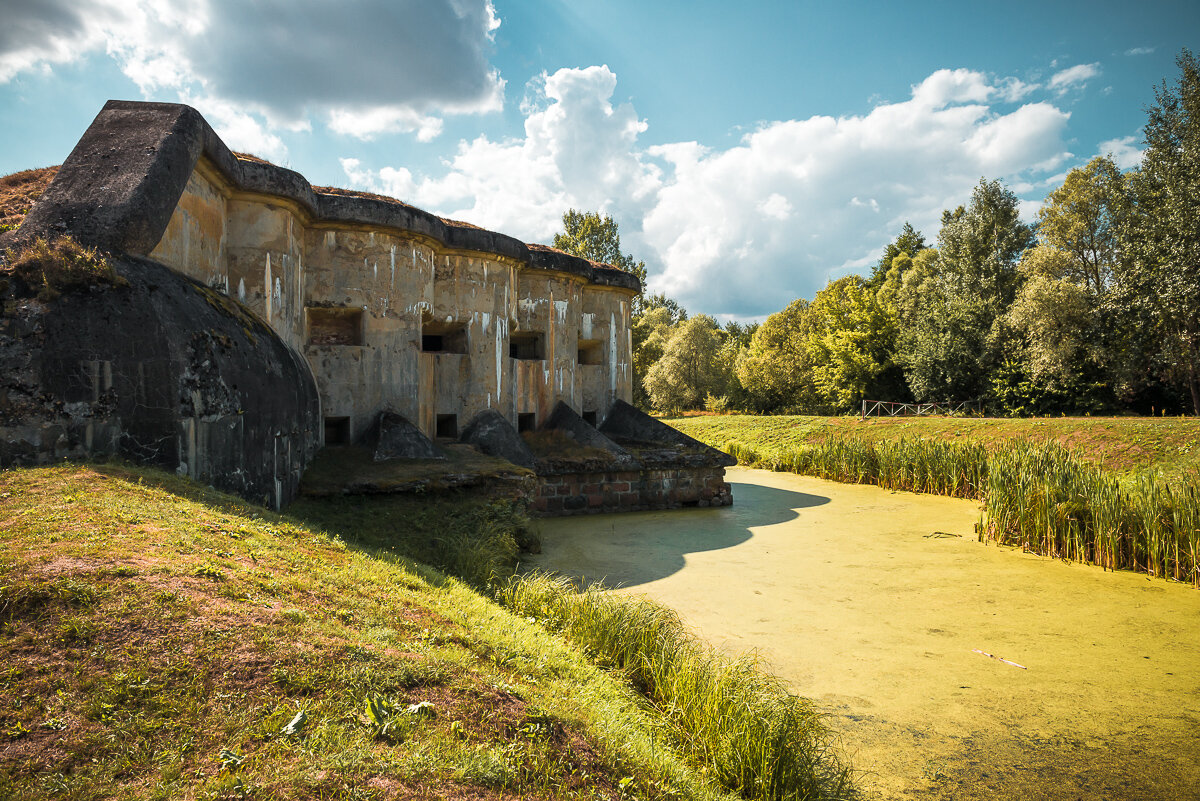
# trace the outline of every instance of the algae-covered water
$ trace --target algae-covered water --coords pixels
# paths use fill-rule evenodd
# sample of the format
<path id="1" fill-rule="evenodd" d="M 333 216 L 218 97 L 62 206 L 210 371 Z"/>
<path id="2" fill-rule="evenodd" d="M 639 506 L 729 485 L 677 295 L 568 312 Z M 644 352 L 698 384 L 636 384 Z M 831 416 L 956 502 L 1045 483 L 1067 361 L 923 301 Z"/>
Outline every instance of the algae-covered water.
<path id="1" fill-rule="evenodd" d="M 734 467 L 728 473 L 735 497 L 734 507 L 545 520 L 540 524 L 544 551 L 530 566 L 598 580 L 670 605 L 706 638 L 733 653 L 754 649 L 799 693 L 814 700 L 838 735 L 870 796 L 884 798 L 1200 799 L 1200 591 L 1160 579 L 1066 563 L 976 542 L 973 528 L 980 515 L 978 503 Z"/>

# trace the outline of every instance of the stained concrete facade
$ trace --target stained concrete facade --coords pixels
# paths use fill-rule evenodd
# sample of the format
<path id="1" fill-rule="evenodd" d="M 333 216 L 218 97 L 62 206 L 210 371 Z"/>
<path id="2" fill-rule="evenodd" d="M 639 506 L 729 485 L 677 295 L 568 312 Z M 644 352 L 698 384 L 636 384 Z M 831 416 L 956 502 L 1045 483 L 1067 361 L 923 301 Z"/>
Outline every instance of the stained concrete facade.
<path id="1" fill-rule="evenodd" d="M 430 437 L 455 437 L 479 411 L 494 410 L 520 430 L 540 425 L 560 400 L 588 420 L 601 421 L 615 404 L 632 397 L 630 303 L 640 288 L 637 278 L 623 271 L 425 212 L 392 199 L 313 187 L 297 172 L 232 154 L 197 111 L 184 105 L 110 101 L 93 121 L 17 231 L 0 233 L 0 250 L 65 235 L 106 253 L 122 285 L 91 287 L 49 303 L 19 280 L 0 281 L 0 359 L 9 380 L 0 390 L 0 465 L 117 453 L 164 466 L 279 508 L 295 496 L 304 467 L 323 443 L 357 441 L 385 411 L 401 414 Z"/>
<path id="2" fill-rule="evenodd" d="M 319 388 L 327 442 L 356 440 L 368 430 L 382 410 L 396 411 L 411 420 L 429 437 L 454 436 L 479 412 L 495 408 L 520 430 L 541 424 L 559 400 L 592 420 L 602 420 L 615 400 L 630 400 L 632 392 L 630 306 L 637 287 L 597 265 L 538 248 L 530 252 L 541 264 L 486 250 L 449 246 L 423 233 L 364 220 L 325 220 L 289 197 L 240 190 L 206 157 L 196 164 L 151 257 L 244 303 L 308 360 Z M 387 201 L 336 194 L 335 198 L 378 205 Z M 592 280 L 598 270 L 607 281 Z"/>

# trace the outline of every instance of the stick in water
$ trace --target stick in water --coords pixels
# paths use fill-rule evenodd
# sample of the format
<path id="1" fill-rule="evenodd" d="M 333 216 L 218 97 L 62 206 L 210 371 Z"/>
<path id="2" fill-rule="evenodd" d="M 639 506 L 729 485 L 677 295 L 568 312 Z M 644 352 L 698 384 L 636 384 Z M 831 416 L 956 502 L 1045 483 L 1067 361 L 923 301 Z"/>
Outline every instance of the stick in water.
<path id="1" fill-rule="evenodd" d="M 978 649 L 972 649 L 973 653 L 978 653 L 1001 662 L 1024 670 L 1029 669 L 1024 666 L 1017 663 Z"/>

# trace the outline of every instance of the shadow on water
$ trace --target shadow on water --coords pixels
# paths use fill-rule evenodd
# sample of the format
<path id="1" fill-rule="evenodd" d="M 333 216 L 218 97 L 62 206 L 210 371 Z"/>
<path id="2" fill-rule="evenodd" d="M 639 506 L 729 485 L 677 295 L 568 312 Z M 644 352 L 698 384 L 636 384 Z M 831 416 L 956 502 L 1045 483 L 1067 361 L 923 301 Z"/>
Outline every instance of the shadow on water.
<path id="1" fill-rule="evenodd" d="M 610 587 L 632 587 L 670 576 L 685 567 L 687 554 L 730 548 L 744 543 L 753 537 L 753 528 L 783 523 L 799 518 L 801 510 L 830 503 L 828 497 L 752 484 L 732 483 L 734 504 L 723 508 L 630 513 L 596 516 L 544 519 L 539 524 L 544 553 L 522 564 L 522 569 L 550 571 L 574 578 L 585 584 L 599 581 Z"/>

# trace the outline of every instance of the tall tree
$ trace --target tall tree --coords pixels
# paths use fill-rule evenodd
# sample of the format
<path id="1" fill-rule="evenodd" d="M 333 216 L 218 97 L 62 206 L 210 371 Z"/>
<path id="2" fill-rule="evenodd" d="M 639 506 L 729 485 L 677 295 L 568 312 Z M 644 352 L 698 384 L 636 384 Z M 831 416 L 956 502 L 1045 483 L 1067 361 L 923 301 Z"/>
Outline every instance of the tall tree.
<path id="1" fill-rule="evenodd" d="M 877 289 L 884 283 L 896 257 L 905 254 L 911 259 L 927 247 L 923 234 L 915 230 L 910 223 L 906 221 L 903 226 L 901 232 L 893 242 L 889 243 L 867 282 L 869 286 Z"/>
<path id="2" fill-rule="evenodd" d="M 1063 263 L 1063 274 L 1055 277 L 1072 281 L 1086 290 L 1096 299 L 1102 297 L 1112 282 L 1113 271 L 1119 250 L 1118 231 L 1129 212 L 1129 200 L 1125 178 L 1109 157 L 1096 157 L 1084 167 L 1071 170 L 1062 185 L 1050 193 L 1039 212 L 1038 236 L 1043 243 L 1068 254 L 1070 258 Z"/>
<path id="3" fill-rule="evenodd" d="M 1021 278 L 1016 266 L 1021 254 L 1034 243 L 1032 227 L 1020 221 L 1018 198 L 998 181 L 979 180 L 968 206 L 944 212 L 936 252 L 922 251 L 898 286 L 885 280 L 885 300 L 895 302 L 899 316 L 897 361 L 904 366 L 905 378 L 913 396 L 919 400 L 970 400 L 980 397 L 990 384 L 989 373 L 1003 361 L 1005 340 L 998 321 L 1015 297 Z"/>
<path id="4" fill-rule="evenodd" d="M 807 347 L 806 316 L 810 303 L 802 298 L 793 301 L 784 309 L 768 317 L 754 332 L 745 355 L 737 364 L 737 377 L 747 393 L 749 405 L 759 411 L 769 412 L 793 409 L 815 411 L 819 401 L 813 381 L 813 368 Z"/>
<path id="5" fill-rule="evenodd" d="M 807 349 L 813 364 L 814 383 L 826 402 L 840 410 L 849 410 L 867 396 L 895 395 L 891 387 L 882 388 L 880 380 L 891 367 L 896 335 L 895 319 L 878 301 L 876 294 L 860 276 L 850 275 L 832 282 L 817 294 L 807 312 Z"/>
<path id="6" fill-rule="evenodd" d="M 1144 140 L 1146 147 L 1140 168 L 1128 177 L 1135 204 L 1128 223 L 1120 228 L 1121 261 L 1117 273 L 1124 305 L 1156 343 L 1162 371 L 1181 381 L 1190 393 L 1194 412 L 1200 416 L 1200 265 L 1200 64 L 1194 54 L 1184 49 L 1176 60 L 1181 73 L 1174 87 L 1164 81 L 1155 93 L 1156 103 L 1149 108 Z"/>
<path id="7" fill-rule="evenodd" d="M 1017 262 L 1024 251 L 1034 244 L 1034 229 L 1019 219 L 1019 202 L 1014 193 L 996 180 L 981 179 L 973 191 L 969 206 L 943 213 L 943 224 L 938 236 L 939 259 L 944 274 L 953 278 L 961 290 L 984 301 L 991 308 L 993 320 L 1013 300 L 1018 284 Z"/>
<path id="8" fill-rule="evenodd" d="M 568 253 L 619 268 L 637 276 L 644 287 L 647 275 L 644 261 L 636 261 L 631 254 L 622 253 L 618 225 L 609 215 L 601 215 L 597 212 L 584 212 L 571 209 L 563 214 L 564 232 L 554 235 L 553 247 Z"/>
<path id="9" fill-rule="evenodd" d="M 662 357 L 649 368 L 644 381 L 644 385 L 653 407 L 666 412 L 701 408 L 707 396 L 720 387 L 722 366 L 719 355 L 725 335 L 712 317 L 698 315 L 676 325 L 664 348 Z"/>

